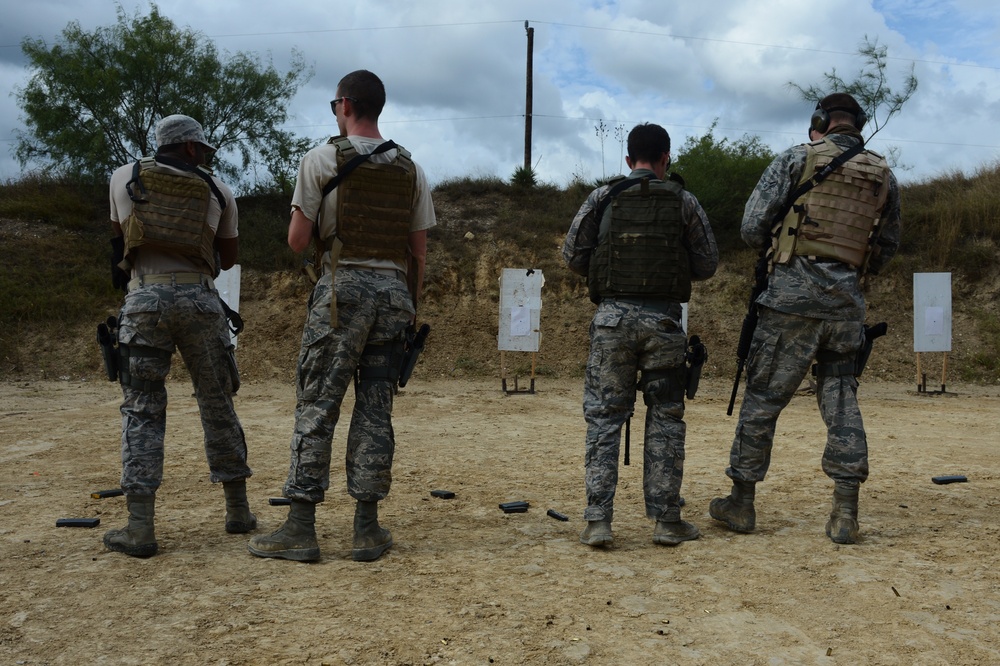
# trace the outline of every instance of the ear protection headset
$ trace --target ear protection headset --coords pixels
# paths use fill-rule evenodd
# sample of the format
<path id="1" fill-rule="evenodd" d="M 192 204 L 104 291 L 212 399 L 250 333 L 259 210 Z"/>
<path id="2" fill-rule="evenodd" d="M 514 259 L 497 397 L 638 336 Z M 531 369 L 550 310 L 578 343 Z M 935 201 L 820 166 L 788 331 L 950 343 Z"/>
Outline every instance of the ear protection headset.
<path id="1" fill-rule="evenodd" d="M 856 110 L 852 108 L 839 106 L 826 109 L 822 107 L 820 102 L 817 102 L 815 110 L 812 115 L 810 121 L 810 129 L 825 134 L 829 128 L 830 122 L 829 112 L 833 111 L 837 111 L 849 113 L 855 117 L 855 127 L 860 131 L 867 121 L 867 115 L 863 109 Z"/>

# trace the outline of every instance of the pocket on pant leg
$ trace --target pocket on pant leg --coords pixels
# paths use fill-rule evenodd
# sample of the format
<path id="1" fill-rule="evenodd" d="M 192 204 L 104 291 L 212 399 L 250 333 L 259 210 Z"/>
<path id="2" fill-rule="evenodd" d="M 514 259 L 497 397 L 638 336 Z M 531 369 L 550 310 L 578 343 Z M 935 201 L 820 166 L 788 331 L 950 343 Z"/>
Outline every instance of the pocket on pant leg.
<path id="1" fill-rule="evenodd" d="M 776 331 L 762 331 L 758 329 L 753 338 L 748 356 L 747 385 L 753 388 L 765 388 L 769 385 L 777 367 L 777 356 L 781 341 L 781 334 Z"/>

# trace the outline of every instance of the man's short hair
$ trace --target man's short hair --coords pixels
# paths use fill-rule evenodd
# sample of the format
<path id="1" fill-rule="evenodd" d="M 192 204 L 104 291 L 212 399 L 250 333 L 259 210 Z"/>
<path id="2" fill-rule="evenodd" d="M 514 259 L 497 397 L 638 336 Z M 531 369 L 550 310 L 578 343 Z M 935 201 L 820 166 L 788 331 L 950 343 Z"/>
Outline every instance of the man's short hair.
<path id="1" fill-rule="evenodd" d="M 847 93 L 838 92 L 826 96 L 818 102 L 817 107 L 826 111 L 831 119 L 831 125 L 838 124 L 843 121 L 849 122 L 861 130 L 868 119 L 863 109 L 853 96 Z"/>
<path id="2" fill-rule="evenodd" d="M 638 161 L 653 163 L 660 159 L 664 153 L 669 154 L 670 150 L 670 138 L 668 132 L 661 126 L 649 123 L 643 123 L 634 127 L 628 135 L 627 145 L 629 158 L 634 163 Z"/>
<path id="3" fill-rule="evenodd" d="M 383 109 L 386 99 L 385 89 L 382 81 L 373 73 L 367 70 L 356 70 L 344 76 L 338 84 L 338 96 L 350 98 L 357 117 L 372 120 L 377 120 Z"/>

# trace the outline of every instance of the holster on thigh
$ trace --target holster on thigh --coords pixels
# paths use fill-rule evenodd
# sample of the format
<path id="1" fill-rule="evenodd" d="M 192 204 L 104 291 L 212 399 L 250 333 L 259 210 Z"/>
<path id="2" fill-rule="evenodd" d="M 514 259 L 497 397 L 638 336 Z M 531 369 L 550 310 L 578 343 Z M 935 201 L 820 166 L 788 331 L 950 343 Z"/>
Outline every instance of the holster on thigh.
<path id="1" fill-rule="evenodd" d="M 164 380 L 144 380 L 133 376 L 131 372 L 130 358 L 149 358 L 170 359 L 172 352 L 152 347 L 124 344 L 119 342 L 118 347 L 120 356 L 119 363 L 119 380 L 122 385 L 133 389 L 145 392 L 155 392 L 164 390 Z"/>
<path id="2" fill-rule="evenodd" d="M 847 357 L 839 353 L 821 350 L 817 353 L 816 362 L 812 367 L 812 374 L 819 379 L 826 377 L 854 376 L 856 369 L 856 362 L 854 357 Z"/>
<path id="3" fill-rule="evenodd" d="M 370 343 L 364 348 L 358 366 L 356 378 L 357 382 L 375 382 L 380 381 L 394 384 L 398 381 L 403 361 L 404 349 L 404 342 L 401 338 L 385 342 Z"/>
<path id="4" fill-rule="evenodd" d="M 644 403 L 647 407 L 660 404 L 676 402 L 683 402 L 686 391 L 686 369 L 683 365 L 673 368 L 650 370 L 643 370 L 640 375 L 639 386 L 642 391 Z"/>

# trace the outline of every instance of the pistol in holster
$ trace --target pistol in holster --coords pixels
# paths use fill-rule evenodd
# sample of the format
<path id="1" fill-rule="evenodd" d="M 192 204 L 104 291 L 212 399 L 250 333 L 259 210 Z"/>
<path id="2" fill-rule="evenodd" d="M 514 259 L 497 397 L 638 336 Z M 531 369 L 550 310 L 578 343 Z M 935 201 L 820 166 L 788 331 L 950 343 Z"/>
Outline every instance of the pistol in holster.
<path id="1" fill-rule="evenodd" d="M 708 357 L 707 348 L 696 334 L 690 337 L 687 350 L 685 354 L 685 360 L 687 365 L 686 376 L 685 394 L 687 399 L 694 399 L 699 385 L 702 369 Z"/>
<path id="2" fill-rule="evenodd" d="M 107 377 L 109 381 L 115 381 L 119 379 L 119 372 L 120 356 L 117 337 L 118 323 L 114 317 L 109 316 L 106 321 L 97 325 L 97 341 L 100 347 Z"/>

